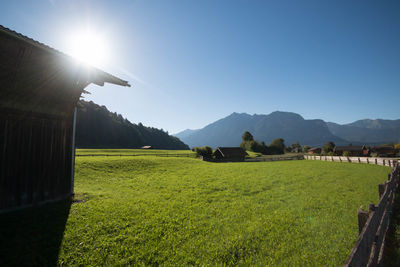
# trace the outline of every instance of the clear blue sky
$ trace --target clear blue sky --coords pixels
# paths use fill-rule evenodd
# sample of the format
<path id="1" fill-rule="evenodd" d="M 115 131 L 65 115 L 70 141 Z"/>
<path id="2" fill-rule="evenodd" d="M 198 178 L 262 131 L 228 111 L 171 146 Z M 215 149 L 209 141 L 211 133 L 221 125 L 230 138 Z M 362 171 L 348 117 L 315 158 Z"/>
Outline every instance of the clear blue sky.
<path id="1" fill-rule="evenodd" d="M 219 1 L 122 1 L 14 0 L 0 2 L 0 24 L 45 43 L 61 51 L 68 52 L 65 35 L 87 26 L 106 36 L 110 50 L 109 59 L 101 68 L 130 82 L 134 87 L 126 88 L 110 85 L 102 87 L 92 85 L 87 89 L 93 94 L 85 97 L 123 115 L 133 122 L 164 129 L 172 133 L 189 128 L 195 129 L 235 112 L 266 114 L 276 110 L 297 112 L 307 119 L 319 118 L 340 123 L 348 123 L 358 119 L 369 118 L 400 119 L 400 1 L 295 1 L 239 1 L 235 0 Z"/>

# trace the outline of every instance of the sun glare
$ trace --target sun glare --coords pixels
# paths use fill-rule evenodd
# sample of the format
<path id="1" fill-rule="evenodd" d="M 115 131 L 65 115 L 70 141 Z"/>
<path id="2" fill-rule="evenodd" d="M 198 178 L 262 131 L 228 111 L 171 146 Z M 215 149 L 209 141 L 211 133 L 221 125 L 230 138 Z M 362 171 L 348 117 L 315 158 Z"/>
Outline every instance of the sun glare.
<path id="1" fill-rule="evenodd" d="M 78 32 L 70 35 L 68 41 L 68 48 L 70 55 L 77 59 L 79 61 L 83 63 L 95 66 L 101 66 L 105 64 L 107 60 L 108 53 L 106 43 L 103 37 L 99 34 L 89 31 L 84 31 L 82 32 Z"/>

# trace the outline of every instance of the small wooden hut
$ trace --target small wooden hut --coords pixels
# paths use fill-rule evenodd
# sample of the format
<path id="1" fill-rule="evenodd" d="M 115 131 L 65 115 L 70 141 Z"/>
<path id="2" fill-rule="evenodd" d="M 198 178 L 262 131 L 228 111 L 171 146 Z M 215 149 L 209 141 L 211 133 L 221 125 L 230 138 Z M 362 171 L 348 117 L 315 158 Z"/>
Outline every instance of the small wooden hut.
<path id="1" fill-rule="evenodd" d="M 247 156 L 248 155 L 244 149 L 240 147 L 219 147 L 215 150 L 214 155 L 217 160 L 229 161 L 233 162 L 244 161 L 246 155 Z"/>

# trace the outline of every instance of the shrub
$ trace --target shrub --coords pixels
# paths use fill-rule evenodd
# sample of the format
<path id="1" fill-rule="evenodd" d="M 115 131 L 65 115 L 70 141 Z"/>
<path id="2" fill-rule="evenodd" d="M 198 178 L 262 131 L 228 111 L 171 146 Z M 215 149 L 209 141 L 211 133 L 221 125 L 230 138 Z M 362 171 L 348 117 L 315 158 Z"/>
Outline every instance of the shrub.
<path id="1" fill-rule="evenodd" d="M 346 157 L 352 156 L 350 155 L 352 154 L 348 151 L 343 151 L 342 155 Z"/>
<path id="2" fill-rule="evenodd" d="M 197 156 L 202 156 L 208 158 L 212 158 L 213 151 L 211 147 L 207 146 L 202 146 L 204 147 L 195 147 L 194 146 L 193 151 L 196 152 Z"/>

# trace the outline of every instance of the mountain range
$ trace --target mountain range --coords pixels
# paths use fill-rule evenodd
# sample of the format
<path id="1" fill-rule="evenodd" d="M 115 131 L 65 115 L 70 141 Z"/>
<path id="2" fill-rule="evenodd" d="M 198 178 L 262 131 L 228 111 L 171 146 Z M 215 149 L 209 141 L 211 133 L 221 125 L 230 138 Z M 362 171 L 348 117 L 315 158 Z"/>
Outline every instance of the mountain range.
<path id="1" fill-rule="evenodd" d="M 77 106 L 76 135 L 76 146 L 79 148 L 139 148 L 143 146 L 149 145 L 157 149 L 177 149 L 184 150 L 190 148 L 176 137 L 169 135 L 166 131 L 151 127 L 147 127 L 141 124 L 134 124 L 120 115 L 114 112 L 110 112 L 105 106 L 100 106 L 92 102 L 80 100 Z"/>
<path id="2" fill-rule="evenodd" d="M 267 115 L 240 113 L 234 113 L 210 124 L 201 129 L 194 130 L 188 129 L 174 135 L 191 147 L 208 145 L 212 147 L 225 146 L 238 146 L 241 141 L 241 136 L 245 131 L 249 131 L 257 141 L 269 143 L 276 138 L 284 138 L 286 145 L 298 142 L 302 145 L 319 146 L 331 141 L 338 145 L 347 145 L 350 143 L 354 145 L 376 145 L 391 142 L 396 143 L 400 141 L 400 120 L 383 120 L 379 119 L 375 120 L 366 119 L 343 125 L 331 122 L 326 122 L 319 119 L 307 120 L 297 113 L 277 111 Z"/>

